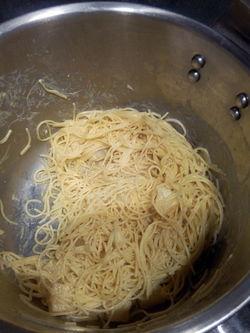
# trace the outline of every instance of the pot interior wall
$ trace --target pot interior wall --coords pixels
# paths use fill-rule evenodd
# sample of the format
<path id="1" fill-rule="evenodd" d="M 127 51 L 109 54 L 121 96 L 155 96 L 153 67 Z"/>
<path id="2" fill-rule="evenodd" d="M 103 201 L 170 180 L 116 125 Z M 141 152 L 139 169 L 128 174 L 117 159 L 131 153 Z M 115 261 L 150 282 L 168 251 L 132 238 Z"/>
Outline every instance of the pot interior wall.
<path id="1" fill-rule="evenodd" d="M 1 223 L 7 234 L 0 239 L 0 248 L 12 250 L 24 254 L 30 254 L 35 224 L 26 218 L 23 209 L 24 202 L 32 196 L 39 196 L 32 179 L 33 172 L 41 163 L 39 156 L 47 148 L 35 139 L 35 128 L 39 121 L 46 119 L 61 120 L 72 116 L 72 102 L 75 102 L 78 110 L 119 106 L 134 106 L 142 110 L 150 109 L 162 113 L 169 111 L 170 116 L 180 119 L 188 129 L 188 136 L 193 144 L 205 146 L 211 153 L 212 160 L 226 173 L 220 180 L 221 187 L 225 203 L 225 221 L 216 249 L 203 259 L 210 271 L 203 283 L 210 283 L 211 287 L 208 293 L 201 289 L 172 309 L 151 321 L 152 326 L 141 324 L 141 330 L 163 326 L 172 326 L 207 308 L 227 293 L 246 276 L 249 270 L 250 243 L 249 210 L 250 168 L 250 138 L 249 134 L 250 122 L 250 110 L 245 111 L 241 120 L 235 123 L 231 118 L 228 111 L 234 103 L 236 94 L 242 91 L 250 91 L 249 71 L 240 62 L 213 39 L 195 29 L 174 21 L 170 14 L 168 18 L 109 12 L 102 13 L 95 12 L 66 15 L 58 15 L 45 20 L 41 18 L 18 29 L 0 34 L 0 137 L 4 136 L 11 123 L 14 134 L 8 143 L 0 146 L 0 196 L 4 203 L 8 216 L 18 221 L 18 226 L 14 227 Z M 39 326 L 41 324 L 53 327 L 65 328 L 65 319 L 52 318 L 25 306 L 19 299 L 19 293 L 13 281 L 6 274 L 0 273 L 0 312 L 2 318 L 21 326 L 40 330 L 44 332 L 48 330 Z M 192 56 L 196 53 L 202 53 L 208 62 L 201 72 L 201 80 L 195 84 L 188 81 L 187 76 Z M 70 95 L 69 102 L 45 93 L 37 82 L 40 78 Z M 21 158 L 19 153 L 26 142 L 25 126 L 30 129 L 33 137 L 31 151 Z M 67 324 L 69 328 L 77 329 L 81 326 Z"/>

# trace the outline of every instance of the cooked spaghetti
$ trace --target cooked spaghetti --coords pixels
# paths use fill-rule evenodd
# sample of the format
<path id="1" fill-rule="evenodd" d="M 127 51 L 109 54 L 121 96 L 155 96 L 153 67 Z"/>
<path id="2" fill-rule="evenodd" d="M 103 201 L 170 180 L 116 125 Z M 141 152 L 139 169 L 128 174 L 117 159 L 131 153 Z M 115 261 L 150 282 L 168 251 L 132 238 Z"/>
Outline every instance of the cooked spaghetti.
<path id="1" fill-rule="evenodd" d="M 31 147 L 31 136 L 30 132 L 28 128 L 25 128 L 26 133 L 27 135 L 28 141 L 25 146 L 20 152 L 20 155 L 23 156 Z"/>
<path id="2" fill-rule="evenodd" d="M 38 140 L 49 142 L 49 154 L 44 156 L 44 167 L 35 172 L 35 183 L 43 185 L 42 200 L 29 199 L 25 208 L 28 216 L 39 221 L 35 236 L 34 255 L 27 257 L 22 257 L 10 252 L 1 252 L 0 260 L 4 266 L 12 269 L 15 273 L 22 292 L 25 296 L 26 301 L 30 302 L 35 298 L 39 298 L 51 314 L 79 316 L 83 318 L 94 318 L 102 314 L 110 315 L 129 308 L 136 301 L 143 302 L 153 296 L 159 288 L 163 298 L 173 300 L 182 288 L 187 273 L 192 269 L 192 265 L 204 248 L 214 241 L 220 229 L 223 218 L 223 205 L 221 196 L 213 181 L 212 171 L 215 167 L 210 160 L 208 151 L 203 148 L 193 148 L 185 137 L 186 131 L 181 122 L 150 112 L 140 112 L 131 108 L 102 111 L 85 111 L 75 115 L 73 119 L 60 122 L 46 120 L 40 123 L 37 128 Z M 183 134 L 179 133 L 171 124 L 181 127 Z"/>
<path id="3" fill-rule="evenodd" d="M 4 137 L 0 140 L 0 144 L 3 144 L 7 142 L 12 133 L 12 131 L 13 130 L 9 129 Z"/>

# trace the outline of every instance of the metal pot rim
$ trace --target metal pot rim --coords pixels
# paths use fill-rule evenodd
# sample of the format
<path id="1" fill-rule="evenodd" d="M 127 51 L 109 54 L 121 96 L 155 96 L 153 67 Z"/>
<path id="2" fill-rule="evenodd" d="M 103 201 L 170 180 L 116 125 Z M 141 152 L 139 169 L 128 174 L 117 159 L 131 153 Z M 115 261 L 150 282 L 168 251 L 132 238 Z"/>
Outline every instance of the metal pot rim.
<path id="1" fill-rule="evenodd" d="M 216 40 L 220 47 L 226 49 L 233 54 L 245 65 L 250 68 L 250 58 L 247 52 L 237 46 L 228 39 L 204 24 L 179 14 L 163 9 L 151 6 L 122 2 L 98 2 L 94 2 L 77 3 L 55 6 L 38 10 L 28 13 L 7 21 L 0 24 L 0 37 L 5 34 L 10 32 L 18 28 L 37 22 L 45 21 L 51 18 L 59 17 L 65 15 L 80 13 L 111 12 L 127 14 L 132 14 L 156 18 L 170 21 L 182 26 L 189 27 L 192 29 L 205 34 L 210 40 Z"/>

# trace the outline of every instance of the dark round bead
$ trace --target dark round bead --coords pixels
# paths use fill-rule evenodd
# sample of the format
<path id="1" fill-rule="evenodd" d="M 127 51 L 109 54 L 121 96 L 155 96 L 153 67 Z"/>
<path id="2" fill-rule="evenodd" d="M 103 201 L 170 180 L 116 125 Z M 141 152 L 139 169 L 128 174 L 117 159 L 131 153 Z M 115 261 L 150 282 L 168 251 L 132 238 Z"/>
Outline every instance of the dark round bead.
<path id="1" fill-rule="evenodd" d="M 235 107 L 231 107 L 230 110 L 231 116 L 232 116 L 234 120 L 239 120 L 241 117 L 241 113 L 238 107 L 234 106 Z"/>
<path id="2" fill-rule="evenodd" d="M 191 62 L 192 67 L 196 69 L 200 69 L 201 68 L 206 64 L 206 60 L 204 56 L 199 54 L 197 54 L 193 56 Z"/>
<path id="3" fill-rule="evenodd" d="M 191 82 L 195 82 L 199 81 L 200 77 L 200 75 L 199 71 L 198 71 L 195 69 L 191 69 L 188 73 L 188 77 Z"/>
<path id="4" fill-rule="evenodd" d="M 247 94 L 245 93 L 239 93 L 236 97 L 236 104 L 238 108 L 246 108 L 249 104 L 249 98 Z"/>

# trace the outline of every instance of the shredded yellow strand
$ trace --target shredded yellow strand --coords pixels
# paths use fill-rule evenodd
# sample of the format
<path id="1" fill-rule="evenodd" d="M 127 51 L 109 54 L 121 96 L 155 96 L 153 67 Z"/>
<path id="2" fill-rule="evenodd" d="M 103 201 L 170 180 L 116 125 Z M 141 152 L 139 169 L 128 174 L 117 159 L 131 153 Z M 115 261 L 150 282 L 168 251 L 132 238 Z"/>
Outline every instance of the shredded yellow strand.
<path id="1" fill-rule="evenodd" d="M 55 89 L 52 89 L 47 86 L 42 79 L 39 79 L 38 82 L 42 87 L 45 91 L 49 93 L 59 97 L 65 99 L 65 100 L 69 98 L 64 94 Z"/>
<path id="2" fill-rule="evenodd" d="M 193 263 L 209 243 L 213 242 L 221 227 L 223 216 L 223 205 L 221 196 L 211 177 L 211 163 L 208 151 L 203 148 L 193 149 L 185 137 L 186 129 L 178 120 L 169 119 L 152 112 L 140 112 L 131 108 L 102 111 L 87 111 L 75 114 L 73 119 L 60 122 L 48 120 L 42 121 L 37 128 L 37 138 L 42 141 L 48 141 L 50 146 L 48 154 L 44 156 L 45 166 L 35 172 L 35 182 L 45 186 L 41 201 L 34 199 L 29 200 L 25 207 L 27 215 L 39 220 L 35 236 L 34 255 L 29 257 L 22 257 L 9 252 L 1 252 L 0 261 L 15 272 L 22 292 L 28 301 L 39 297 L 52 315 L 71 315 L 89 319 L 105 313 L 113 315 L 121 310 L 128 311 L 135 300 L 143 303 L 155 294 L 159 288 L 165 299 L 173 300 L 183 287 L 186 275 L 192 268 Z M 183 135 L 172 127 L 173 122 L 181 127 Z"/>
<path id="3" fill-rule="evenodd" d="M 0 159 L 0 168 L 1 166 L 9 157 L 9 155 L 10 145 L 9 145 L 6 150 L 4 154 Z"/>
<path id="4" fill-rule="evenodd" d="M 7 223 L 11 224 L 16 225 L 17 223 L 9 219 L 6 215 L 4 211 L 4 206 L 2 201 L 0 198 L 0 212 L 3 218 Z"/>
<path id="5" fill-rule="evenodd" d="M 13 130 L 9 129 L 4 137 L 0 140 L 0 144 L 3 144 L 7 142 L 12 133 L 12 131 Z"/>
<path id="6" fill-rule="evenodd" d="M 26 134 L 27 132 L 28 141 L 24 148 L 21 150 L 20 154 L 21 156 L 25 154 L 31 147 L 31 137 L 30 132 L 28 128 L 25 128 Z"/>

